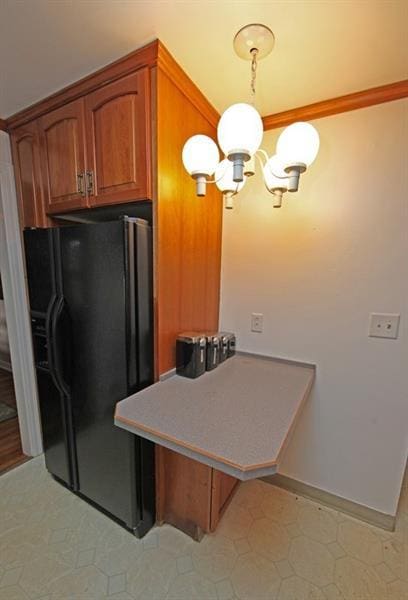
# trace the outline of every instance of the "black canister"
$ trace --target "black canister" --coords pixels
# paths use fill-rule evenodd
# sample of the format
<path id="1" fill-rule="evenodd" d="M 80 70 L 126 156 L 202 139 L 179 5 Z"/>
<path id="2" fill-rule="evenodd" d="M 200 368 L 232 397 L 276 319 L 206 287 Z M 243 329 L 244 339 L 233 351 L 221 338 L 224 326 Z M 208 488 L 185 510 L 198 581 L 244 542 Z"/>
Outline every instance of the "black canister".
<path id="1" fill-rule="evenodd" d="M 231 334 L 224 332 L 223 332 L 218 333 L 218 334 L 220 346 L 219 357 L 219 361 L 220 363 L 225 361 L 228 357 L 229 341 Z"/>
<path id="2" fill-rule="evenodd" d="M 204 373 L 206 369 L 206 352 L 207 340 L 205 335 L 195 332 L 187 332 L 178 335 L 176 342 L 176 371 L 178 375 L 190 378 L 196 378 Z"/>
<path id="3" fill-rule="evenodd" d="M 232 357 L 236 352 L 236 335 L 231 333 L 226 335 L 228 335 L 228 358 Z"/>
<path id="4" fill-rule="evenodd" d="M 212 370 L 218 366 L 220 359 L 219 354 L 220 356 L 220 342 L 218 334 L 214 333 L 206 333 L 207 350 L 206 365 L 206 370 L 208 371 Z"/>

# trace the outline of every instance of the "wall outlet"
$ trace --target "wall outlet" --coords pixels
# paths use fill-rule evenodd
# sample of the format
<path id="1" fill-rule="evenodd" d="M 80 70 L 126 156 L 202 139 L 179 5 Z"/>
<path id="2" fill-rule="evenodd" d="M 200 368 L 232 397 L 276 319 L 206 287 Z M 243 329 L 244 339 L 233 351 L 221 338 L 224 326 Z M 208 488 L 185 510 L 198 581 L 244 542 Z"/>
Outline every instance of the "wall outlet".
<path id="1" fill-rule="evenodd" d="M 396 339 L 398 335 L 400 316 L 399 314 L 375 313 L 371 313 L 370 317 L 369 334 L 370 337 L 376 337 Z"/>
<path id="2" fill-rule="evenodd" d="M 251 331 L 253 332 L 257 332 L 259 333 L 263 331 L 263 314 L 259 313 L 252 313 L 251 318 Z"/>

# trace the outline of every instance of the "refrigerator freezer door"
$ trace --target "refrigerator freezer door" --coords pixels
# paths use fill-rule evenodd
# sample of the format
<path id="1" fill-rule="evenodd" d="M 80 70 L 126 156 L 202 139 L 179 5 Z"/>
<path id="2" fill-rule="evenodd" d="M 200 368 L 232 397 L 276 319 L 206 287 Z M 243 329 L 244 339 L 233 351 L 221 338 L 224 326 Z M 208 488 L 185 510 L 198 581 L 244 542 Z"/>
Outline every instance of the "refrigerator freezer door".
<path id="1" fill-rule="evenodd" d="M 72 477 L 72 467 L 68 450 L 69 446 L 67 438 L 67 423 L 66 404 L 58 389 L 56 387 L 49 373 L 37 368 L 37 380 L 42 426 L 43 440 L 46 468 L 54 475 L 71 487 Z"/>
<path id="2" fill-rule="evenodd" d="M 141 478 L 134 436 L 114 426 L 114 412 L 116 403 L 128 395 L 127 368 L 126 262 L 125 226 L 122 221 L 95 224 L 64 228 L 60 231 L 63 292 L 71 324 L 72 350 L 71 391 L 78 462 L 80 493 L 132 528 L 141 520 L 141 508 L 137 496 L 137 477 Z"/>
<path id="3" fill-rule="evenodd" d="M 73 490 L 77 488 L 75 451 L 71 422 L 71 410 L 69 398 L 57 384 L 52 355 L 51 323 L 61 289 L 58 274 L 58 230 L 52 229 L 24 230 L 24 237 L 31 316 L 34 354 L 37 378 L 46 468 Z"/>

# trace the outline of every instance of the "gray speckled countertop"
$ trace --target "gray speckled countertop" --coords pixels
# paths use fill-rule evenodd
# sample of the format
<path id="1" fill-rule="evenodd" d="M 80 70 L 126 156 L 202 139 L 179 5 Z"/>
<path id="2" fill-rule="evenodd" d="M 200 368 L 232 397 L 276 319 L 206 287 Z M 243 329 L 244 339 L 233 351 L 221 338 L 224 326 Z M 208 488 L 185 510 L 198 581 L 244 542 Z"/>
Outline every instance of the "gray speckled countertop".
<path id="1" fill-rule="evenodd" d="M 155 384 L 119 402 L 116 407 L 115 424 L 125 429 L 243 480 L 267 475 L 276 472 L 283 452 L 287 444 L 303 405 L 308 396 L 314 381 L 315 366 L 244 354 L 238 354 L 197 379 L 188 379 L 176 375 Z"/>

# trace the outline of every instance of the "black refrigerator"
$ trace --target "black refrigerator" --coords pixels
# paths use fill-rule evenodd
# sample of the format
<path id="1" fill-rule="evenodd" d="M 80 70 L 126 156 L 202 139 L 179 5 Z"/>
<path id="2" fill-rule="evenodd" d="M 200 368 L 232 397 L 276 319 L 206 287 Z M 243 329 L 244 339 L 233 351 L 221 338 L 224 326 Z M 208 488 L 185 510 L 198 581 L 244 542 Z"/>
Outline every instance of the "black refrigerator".
<path id="1" fill-rule="evenodd" d="M 43 229 L 24 230 L 24 237 L 34 351 L 39 397 L 46 467 L 55 478 L 139 536 L 143 536 L 152 526 L 155 518 L 154 444 L 114 426 L 115 403 L 152 383 L 153 377 L 152 258 L 150 225 L 143 219 L 125 217 L 114 221 Z"/>

